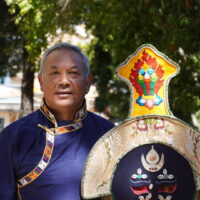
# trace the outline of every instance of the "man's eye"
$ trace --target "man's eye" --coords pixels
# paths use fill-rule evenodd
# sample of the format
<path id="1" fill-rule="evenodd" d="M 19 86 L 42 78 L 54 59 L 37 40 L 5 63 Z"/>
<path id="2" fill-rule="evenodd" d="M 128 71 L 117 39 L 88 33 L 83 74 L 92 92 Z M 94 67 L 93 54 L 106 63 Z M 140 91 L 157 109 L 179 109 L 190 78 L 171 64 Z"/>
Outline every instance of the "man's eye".
<path id="1" fill-rule="evenodd" d="M 70 72 L 69 73 L 69 74 L 73 74 L 78 75 L 80 73 L 77 71 L 72 71 Z"/>
<path id="2" fill-rule="evenodd" d="M 55 71 L 56 72 L 51 72 L 50 75 L 57 75 L 59 73 Z"/>
<path id="3" fill-rule="evenodd" d="M 135 186 L 131 187 L 132 190 L 134 194 L 138 195 L 146 193 L 147 193 L 151 192 L 149 191 L 149 187 L 147 186 L 142 186 L 134 187 Z"/>
<path id="4" fill-rule="evenodd" d="M 173 185 L 160 185 L 158 188 L 158 192 L 161 193 L 159 192 L 170 193 L 174 193 L 176 189 L 176 184 L 171 184 Z"/>
<path id="5" fill-rule="evenodd" d="M 71 75 L 75 75 L 76 76 L 80 74 L 78 71 L 72 71 L 68 73 Z"/>

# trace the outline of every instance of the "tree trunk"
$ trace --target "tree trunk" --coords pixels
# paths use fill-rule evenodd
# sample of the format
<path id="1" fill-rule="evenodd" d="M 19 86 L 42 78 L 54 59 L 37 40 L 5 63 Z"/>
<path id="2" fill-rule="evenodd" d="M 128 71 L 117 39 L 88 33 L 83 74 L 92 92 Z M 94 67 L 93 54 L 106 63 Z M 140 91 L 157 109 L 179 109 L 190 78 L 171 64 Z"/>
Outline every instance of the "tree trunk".
<path id="1" fill-rule="evenodd" d="M 34 71 L 32 63 L 31 64 L 28 60 L 28 54 L 26 50 L 24 50 L 23 61 L 24 59 L 23 66 L 23 75 L 21 89 L 21 105 L 20 109 L 19 118 L 23 117 L 32 112 L 33 112 L 33 93 L 34 75 Z"/>

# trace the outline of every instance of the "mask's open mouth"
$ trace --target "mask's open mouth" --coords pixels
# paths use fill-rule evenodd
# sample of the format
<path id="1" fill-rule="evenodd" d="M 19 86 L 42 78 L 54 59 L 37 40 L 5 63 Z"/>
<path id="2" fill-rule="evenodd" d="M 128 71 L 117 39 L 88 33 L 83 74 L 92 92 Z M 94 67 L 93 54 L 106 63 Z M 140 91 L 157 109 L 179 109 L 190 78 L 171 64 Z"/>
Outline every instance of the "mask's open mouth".
<path id="1" fill-rule="evenodd" d="M 163 184 L 158 187 L 158 193 L 174 193 L 175 192 L 177 187 L 176 183 L 168 185 L 167 184 Z"/>
<path id="2" fill-rule="evenodd" d="M 131 187 L 131 191 L 132 190 L 134 194 L 139 195 L 147 193 L 150 193 L 150 191 L 149 187 L 145 185 L 146 186 L 141 186 L 133 187 L 135 186 Z"/>
<path id="3" fill-rule="evenodd" d="M 173 193 L 175 192 L 177 187 L 176 183 L 168 185 L 167 184 L 163 184 L 158 186 L 158 193 Z M 144 185 L 146 186 L 132 186 L 131 189 L 134 194 L 139 195 L 147 193 L 150 193 L 151 192 L 148 185 Z"/>

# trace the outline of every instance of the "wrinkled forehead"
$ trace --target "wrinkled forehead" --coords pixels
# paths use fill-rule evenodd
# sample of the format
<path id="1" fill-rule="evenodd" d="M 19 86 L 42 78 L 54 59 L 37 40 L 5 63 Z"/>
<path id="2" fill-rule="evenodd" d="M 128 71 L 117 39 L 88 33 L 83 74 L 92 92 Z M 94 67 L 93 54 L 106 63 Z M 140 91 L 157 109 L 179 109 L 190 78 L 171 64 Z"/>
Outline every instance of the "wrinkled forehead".
<path id="1" fill-rule="evenodd" d="M 69 58 L 75 62 L 81 62 L 79 63 L 83 64 L 83 59 L 81 55 L 77 52 L 71 49 L 66 49 L 62 48 L 60 49 L 56 49 L 48 54 L 45 58 L 43 62 L 44 62 L 44 64 L 49 60 L 53 59 L 57 59 L 57 60 L 61 59 L 65 59 L 68 60 Z"/>
<path id="2" fill-rule="evenodd" d="M 85 65 L 83 56 L 77 52 L 72 49 L 60 48 L 62 49 L 56 49 L 52 51 L 45 55 L 41 63 L 41 72 L 44 72 L 46 67 L 53 66 L 58 68 L 59 67 L 58 63 L 62 63 L 64 65 L 70 65 L 73 67 L 77 67 L 84 71 L 85 72 L 87 72 L 87 68 Z"/>

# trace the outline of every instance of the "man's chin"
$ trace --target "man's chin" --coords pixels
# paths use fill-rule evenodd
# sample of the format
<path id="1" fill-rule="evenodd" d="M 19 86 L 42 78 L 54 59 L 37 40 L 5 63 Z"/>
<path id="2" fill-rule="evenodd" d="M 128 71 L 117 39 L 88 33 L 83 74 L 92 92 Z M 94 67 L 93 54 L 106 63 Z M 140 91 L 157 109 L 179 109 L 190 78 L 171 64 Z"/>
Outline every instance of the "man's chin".
<path id="1" fill-rule="evenodd" d="M 63 100 L 55 101 L 55 102 L 54 106 L 60 110 L 61 109 L 68 109 L 73 110 L 75 109 L 76 111 L 76 107 L 78 110 L 82 105 L 82 103 L 79 103 L 72 99 L 67 99 Z"/>
<path id="2" fill-rule="evenodd" d="M 85 99 L 78 101 L 74 98 L 70 98 L 62 99 L 58 98 L 54 98 L 52 99 L 51 100 L 49 104 L 47 101 L 47 105 L 52 109 L 56 111 L 56 110 L 60 112 L 65 112 L 65 110 L 70 112 L 71 111 L 78 111 L 82 106 L 82 104 L 84 100 Z"/>
<path id="3" fill-rule="evenodd" d="M 64 108 L 62 109 L 66 108 L 73 107 L 75 106 L 74 102 L 66 101 L 68 102 L 65 101 L 63 102 L 57 102 L 55 105 L 55 107 L 60 108 Z"/>

